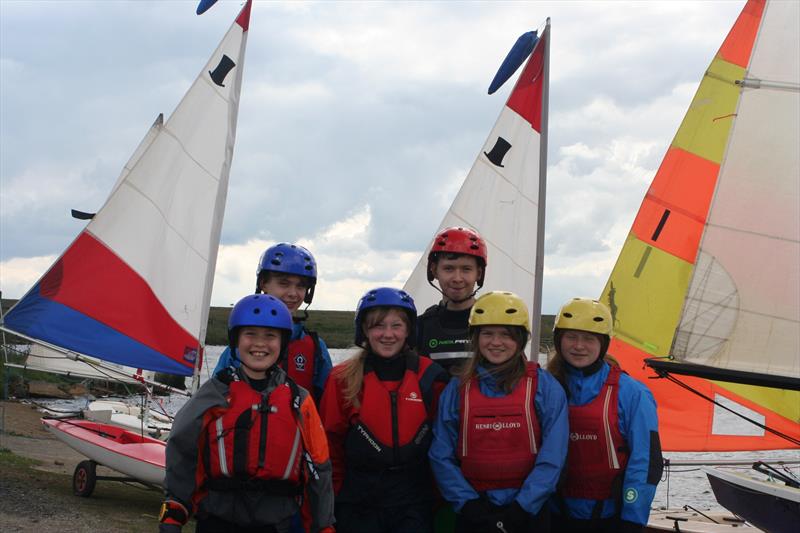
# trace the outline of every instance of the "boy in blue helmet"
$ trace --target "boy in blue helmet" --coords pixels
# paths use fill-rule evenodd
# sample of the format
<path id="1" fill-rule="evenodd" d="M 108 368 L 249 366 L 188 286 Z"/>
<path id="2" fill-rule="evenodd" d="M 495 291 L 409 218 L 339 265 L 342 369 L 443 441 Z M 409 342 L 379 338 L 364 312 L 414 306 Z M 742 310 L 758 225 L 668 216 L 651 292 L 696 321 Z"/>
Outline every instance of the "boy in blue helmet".
<path id="1" fill-rule="evenodd" d="M 305 248 L 299 245 L 287 243 L 279 243 L 265 250 L 260 259 L 257 270 L 256 293 L 265 293 L 280 299 L 287 307 L 291 313 L 295 314 L 303 303 L 310 304 L 313 299 L 317 275 L 317 266 L 313 255 Z M 316 333 L 305 329 L 302 321 L 308 316 L 304 309 L 305 318 L 301 319 L 295 318 L 286 356 L 278 363 L 297 384 L 309 390 L 318 403 L 332 366 L 331 359 L 326 344 Z M 226 349 L 221 355 L 214 371 L 214 375 L 231 366 L 236 367 L 240 366 L 240 360 L 232 355 L 230 349 Z"/>
<path id="2" fill-rule="evenodd" d="M 230 367 L 206 382 L 176 415 L 166 450 L 165 498 L 159 518 L 159 533 L 178 533 L 193 514 L 197 520 L 197 531 L 256 531 L 287 532 L 305 494 L 309 503 L 311 532 L 333 533 L 333 511 L 332 471 L 327 442 L 316 407 L 308 391 L 294 383 L 276 363 L 284 356 L 292 329 L 292 317 L 286 306 L 274 296 L 257 294 L 248 296 L 239 301 L 231 312 L 228 325 L 229 345 L 237 350 L 240 366 L 236 369 Z"/>

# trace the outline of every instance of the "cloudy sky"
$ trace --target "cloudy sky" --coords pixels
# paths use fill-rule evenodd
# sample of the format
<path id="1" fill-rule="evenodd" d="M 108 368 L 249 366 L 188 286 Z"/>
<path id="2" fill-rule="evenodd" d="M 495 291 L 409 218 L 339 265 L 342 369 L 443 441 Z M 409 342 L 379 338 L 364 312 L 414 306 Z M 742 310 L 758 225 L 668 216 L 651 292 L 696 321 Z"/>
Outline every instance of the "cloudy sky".
<path id="1" fill-rule="evenodd" d="M 253 289 L 255 265 L 262 250 L 277 241 L 298 241 L 314 251 L 321 270 L 313 309 L 352 309 L 363 290 L 376 285 L 401 286 L 415 265 L 467 173 L 506 100 L 511 83 L 490 97 L 486 90 L 500 62 L 519 35 L 552 19 L 548 185 L 543 313 L 553 313 L 568 296 L 599 296 L 646 190 L 706 68 L 744 4 L 743 0 L 724 1 L 615 2 L 255 2 L 251 19 L 236 146 L 212 300 L 212 305 L 228 305 Z M 221 1 L 202 17 L 194 14 L 197 1 L 0 1 L 0 289 L 4 298 L 20 298 L 80 231 L 84 223 L 70 218 L 70 208 L 93 212 L 103 203 L 125 162 L 159 112 L 171 112 L 234 18 L 242 3 Z"/>

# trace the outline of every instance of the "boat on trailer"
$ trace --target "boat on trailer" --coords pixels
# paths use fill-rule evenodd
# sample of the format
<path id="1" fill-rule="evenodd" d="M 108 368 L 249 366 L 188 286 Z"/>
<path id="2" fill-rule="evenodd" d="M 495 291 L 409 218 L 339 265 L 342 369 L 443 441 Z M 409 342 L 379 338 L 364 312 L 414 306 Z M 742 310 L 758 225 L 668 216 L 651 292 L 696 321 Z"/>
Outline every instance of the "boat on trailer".
<path id="1" fill-rule="evenodd" d="M 123 169 L 105 203 L 95 214 L 80 213 L 72 215 L 90 222 L 33 287 L 0 319 L 0 329 L 63 352 L 74 361 L 86 356 L 130 368 L 193 377 L 192 391 L 198 388 L 214 273 L 234 146 L 245 50 L 252 0 L 247 0 L 232 25 L 168 120 L 159 115 Z M 76 495 L 89 496 L 98 479 L 133 480 L 153 487 L 164 483 L 166 442 L 144 435 L 143 422 L 131 413 L 117 413 L 130 418 L 136 429 L 126 429 L 111 423 L 115 405 L 107 405 L 95 417 L 108 416 L 108 422 L 75 418 L 43 418 L 43 424 L 54 436 L 88 458 L 77 466 L 72 480 Z M 98 477 L 95 471 L 97 464 L 111 468 L 127 477 Z M 146 387 L 157 386 L 176 392 L 184 392 L 144 380 L 140 371 L 134 379 Z M 121 371 L 109 366 L 104 371 Z"/>
<path id="2" fill-rule="evenodd" d="M 42 418 L 43 426 L 59 440 L 90 459 L 82 462 L 77 466 L 73 478 L 73 491 L 80 496 L 90 496 L 98 479 L 137 481 L 149 486 L 162 486 L 165 474 L 165 455 L 166 445 L 164 441 L 153 438 L 113 425 L 78 419 Z M 96 464 L 100 464 L 128 476 L 127 478 L 97 478 L 95 471 Z"/>

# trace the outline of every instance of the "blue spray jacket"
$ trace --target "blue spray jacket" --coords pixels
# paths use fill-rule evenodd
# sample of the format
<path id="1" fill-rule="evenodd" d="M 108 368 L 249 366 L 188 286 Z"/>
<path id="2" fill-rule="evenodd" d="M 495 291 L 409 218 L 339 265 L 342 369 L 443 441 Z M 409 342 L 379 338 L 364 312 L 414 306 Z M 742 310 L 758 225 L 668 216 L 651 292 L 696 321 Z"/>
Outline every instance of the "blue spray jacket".
<path id="1" fill-rule="evenodd" d="M 621 499 L 621 519 L 640 524 L 647 524 L 651 505 L 662 470 L 662 461 L 655 401 L 649 389 L 644 385 L 623 372 L 620 377 L 618 395 L 618 407 L 619 429 L 629 450 L 629 457 L 623 480 Z M 596 372 L 586 375 L 584 371 L 566 365 L 569 394 L 569 405 L 584 405 L 595 399 L 602 389 L 610 370 L 609 364 L 604 362 Z M 570 517 L 577 519 L 590 519 L 596 503 L 593 499 L 563 498 Z M 616 501 L 612 498 L 603 502 L 601 518 L 609 518 L 616 514 Z M 554 497 L 550 504 L 553 511 L 561 515 L 559 504 Z"/>
<path id="2" fill-rule="evenodd" d="M 542 443 L 532 472 L 528 475 L 520 489 L 494 489 L 486 492 L 491 502 L 499 506 L 511 504 L 515 499 L 524 510 L 533 515 L 537 514 L 555 489 L 565 463 L 568 440 L 568 412 L 565 394 L 560 384 L 546 370 L 538 369 L 538 382 L 534 403 L 542 434 Z M 439 401 L 439 413 L 433 428 L 434 439 L 429 451 L 430 464 L 443 497 L 459 512 L 467 501 L 480 496 L 465 478 L 458 465 L 457 450 L 460 421 L 459 409 L 461 392 L 458 379 L 452 379 L 443 392 Z M 480 365 L 477 369 L 480 391 L 488 397 L 502 397 L 506 394 L 497 387 L 494 377 Z"/>
<path id="3" fill-rule="evenodd" d="M 323 340 L 319 337 L 319 355 L 314 362 L 314 368 L 313 385 L 315 390 L 311 391 L 315 399 L 320 398 L 324 389 L 329 374 L 332 368 L 332 363 L 327 346 Z M 217 376 L 221 371 L 231 366 L 238 368 L 241 363 L 239 359 L 231 357 L 230 348 L 226 348 L 222 353 L 213 372 L 213 376 Z M 302 339 L 307 335 L 302 323 L 295 323 L 292 327 L 291 341 Z"/>

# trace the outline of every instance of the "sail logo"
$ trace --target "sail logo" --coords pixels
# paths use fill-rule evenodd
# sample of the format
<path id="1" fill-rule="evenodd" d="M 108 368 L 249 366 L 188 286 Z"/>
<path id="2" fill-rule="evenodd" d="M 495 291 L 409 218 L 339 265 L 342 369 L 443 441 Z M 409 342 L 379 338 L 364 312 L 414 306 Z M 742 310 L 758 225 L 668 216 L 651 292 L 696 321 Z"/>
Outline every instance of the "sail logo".
<path id="1" fill-rule="evenodd" d="M 197 358 L 197 349 L 190 347 L 186 347 L 184 350 L 183 359 L 188 362 L 194 364 Z"/>
<path id="2" fill-rule="evenodd" d="M 302 354 L 299 354 L 294 357 L 294 363 L 296 371 L 305 372 L 307 362 L 307 358 Z"/>
<path id="3" fill-rule="evenodd" d="M 499 431 L 505 429 L 516 429 L 521 427 L 521 422 L 503 422 L 497 421 L 490 423 L 476 423 L 474 427 L 477 430 L 481 430 L 490 429 L 494 431 Z"/>
<path id="4" fill-rule="evenodd" d="M 595 434 L 587 433 L 583 434 L 575 432 L 570 432 L 570 440 L 574 442 L 579 441 L 594 441 L 598 440 L 598 436 Z"/>

